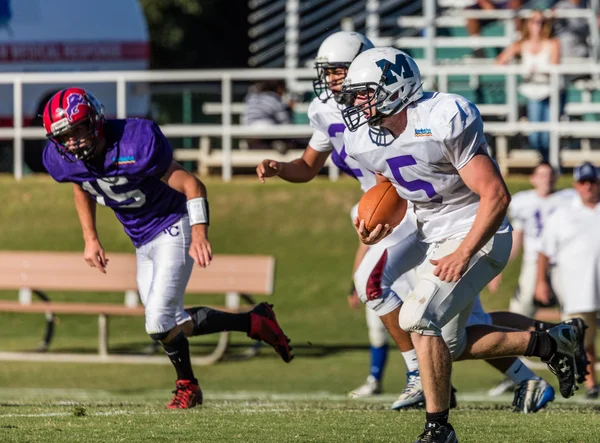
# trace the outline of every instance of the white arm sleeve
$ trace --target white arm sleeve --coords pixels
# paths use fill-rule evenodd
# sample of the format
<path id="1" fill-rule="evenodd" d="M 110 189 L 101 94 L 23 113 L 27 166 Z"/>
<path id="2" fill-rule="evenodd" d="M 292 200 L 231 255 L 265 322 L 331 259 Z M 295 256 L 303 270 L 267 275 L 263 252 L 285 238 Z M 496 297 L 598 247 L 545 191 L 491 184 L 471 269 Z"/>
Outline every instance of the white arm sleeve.
<path id="1" fill-rule="evenodd" d="M 315 130 L 308 144 L 310 147 L 319 152 L 331 152 L 334 148 L 328 136 L 319 130 Z"/>

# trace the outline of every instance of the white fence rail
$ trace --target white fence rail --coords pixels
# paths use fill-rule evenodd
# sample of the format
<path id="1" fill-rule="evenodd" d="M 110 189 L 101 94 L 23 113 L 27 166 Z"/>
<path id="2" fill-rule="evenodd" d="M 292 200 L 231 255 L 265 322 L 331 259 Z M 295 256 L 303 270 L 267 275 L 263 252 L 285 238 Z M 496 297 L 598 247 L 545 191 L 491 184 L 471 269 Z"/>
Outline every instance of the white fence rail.
<path id="1" fill-rule="evenodd" d="M 221 82 L 222 125 L 184 124 L 168 124 L 161 126 L 168 137 L 217 137 L 221 139 L 222 153 L 222 175 L 225 182 L 232 178 L 232 138 L 283 137 L 307 137 L 312 131 L 308 125 L 294 125 L 259 128 L 232 124 L 232 115 L 236 110 L 233 103 L 232 82 L 265 79 L 286 79 L 291 90 L 304 90 L 316 73 L 313 69 L 244 69 L 242 70 L 168 71 L 130 72 L 126 71 L 104 72 L 0 74 L 0 84 L 12 84 L 14 99 L 14 128 L 0 128 L 0 139 L 14 139 L 14 176 L 18 181 L 23 175 L 23 139 L 42 139 L 44 135 L 42 129 L 22 127 L 23 107 L 22 98 L 23 84 L 66 84 L 115 82 L 117 86 L 117 118 L 126 117 L 126 84 L 132 82 Z M 504 75 L 507 101 L 506 123 L 486 123 L 486 132 L 503 138 L 521 132 L 546 131 L 551 133 L 550 160 L 557 167 L 559 163 L 559 138 L 565 136 L 581 138 L 600 138 L 600 124 L 592 122 L 559 122 L 559 100 L 561 75 L 600 75 L 600 66 L 591 62 L 585 63 L 553 66 L 541 71 L 549 74 L 552 93 L 550 100 L 550 121 L 545 123 L 518 123 L 518 99 L 517 92 L 518 76 L 526 74 L 520 65 L 499 66 L 489 65 L 451 65 L 433 66 L 422 62 L 421 73 L 430 82 L 434 81 L 438 90 L 444 92 L 448 90 L 449 79 L 454 76 Z M 596 109 L 590 108 L 591 113 Z"/>

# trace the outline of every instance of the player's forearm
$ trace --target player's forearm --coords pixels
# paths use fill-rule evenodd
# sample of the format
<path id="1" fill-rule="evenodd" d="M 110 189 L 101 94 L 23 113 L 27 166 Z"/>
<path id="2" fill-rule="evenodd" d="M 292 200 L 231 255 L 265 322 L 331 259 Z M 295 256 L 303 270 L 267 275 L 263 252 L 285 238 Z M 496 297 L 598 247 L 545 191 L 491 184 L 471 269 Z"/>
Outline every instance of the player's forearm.
<path id="1" fill-rule="evenodd" d="M 191 174 L 183 179 L 179 191 L 186 195 L 186 200 L 190 200 L 196 198 L 207 198 L 207 190 L 205 185 L 197 178 Z"/>
<path id="2" fill-rule="evenodd" d="M 537 272 L 537 284 L 543 283 L 541 284 L 546 283 L 546 276 L 548 275 L 549 265 L 549 258 L 544 254 L 540 252 L 538 253 Z"/>
<path id="3" fill-rule="evenodd" d="M 82 234 L 85 241 L 93 241 L 98 239 L 98 235 L 96 227 L 96 202 L 88 193 L 80 189 L 78 185 L 74 185 L 74 198 L 76 209 L 82 230 Z"/>
<path id="4" fill-rule="evenodd" d="M 207 191 L 205 186 L 201 181 L 191 174 L 188 175 L 191 176 L 183 181 L 182 192 L 186 195 L 188 214 L 192 227 L 192 234 L 208 238 L 209 214 L 207 195 Z"/>
<path id="5" fill-rule="evenodd" d="M 280 163 L 281 170 L 278 175 L 281 178 L 289 182 L 298 183 L 302 183 L 310 181 L 317 175 L 318 171 L 315 171 L 304 159 L 300 158 L 289 162 L 284 162 Z"/>
<path id="6" fill-rule="evenodd" d="M 185 195 L 188 201 L 195 198 L 207 198 L 207 191 L 205 185 L 194 175 L 183 168 L 175 162 L 173 162 L 161 180 L 166 183 L 171 188 Z"/>
<path id="7" fill-rule="evenodd" d="M 471 257 L 485 245 L 495 234 L 505 218 L 510 200 L 508 193 L 500 191 L 486 198 L 481 198 L 475 220 L 471 229 L 461 244 L 459 249 Z"/>

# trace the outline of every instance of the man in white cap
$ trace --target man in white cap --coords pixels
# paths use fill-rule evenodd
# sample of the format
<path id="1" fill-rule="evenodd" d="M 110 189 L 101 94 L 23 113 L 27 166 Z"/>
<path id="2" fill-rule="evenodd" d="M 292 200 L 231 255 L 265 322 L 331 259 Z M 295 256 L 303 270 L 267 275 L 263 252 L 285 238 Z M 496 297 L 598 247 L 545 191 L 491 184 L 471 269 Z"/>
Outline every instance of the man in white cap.
<path id="1" fill-rule="evenodd" d="M 543 234 L 541 250 L 539 254 L 536 293 L 536 299 L 543 303 L 549 299 L 551 288 L 546 278 L 550 265 L 550 256 L 554 259 L 558 276 L 559 293 L 561 300 L 563 319 L 582 317 L 588 327 L 585 333 L 584 345 L 590 363 L 587 368 L 589 375 L 585 381 L 586 397 L 593 399 L 598 398 L 600 391 L 594 371 L 595 356 L 595 339 L 597 328 L 597 318 L 600 309 L 600 176 L 595 166 L 589 162 L 584 162 L 574 170 L 574 187 L 578 195 L 571 203 L 556 210 L 549 219 Z"/>

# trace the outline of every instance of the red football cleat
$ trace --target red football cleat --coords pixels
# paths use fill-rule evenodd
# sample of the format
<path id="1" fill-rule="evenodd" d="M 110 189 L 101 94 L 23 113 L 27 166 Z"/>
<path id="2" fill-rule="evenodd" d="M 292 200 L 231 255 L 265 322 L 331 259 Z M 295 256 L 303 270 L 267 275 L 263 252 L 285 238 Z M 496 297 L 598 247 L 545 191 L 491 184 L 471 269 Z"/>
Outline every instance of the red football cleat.
<path id="1" fill-rule="evenodd" d="M 251 326 L 248 335 L 250 338 L 263 341 L 272 346 L 285 362 L 289 363 L 293 359 L 292 350 L 289 340 L 277 322 L 276 317 L 271 305 L 263 302 L 259 304 L 250 312 Z"/>
<path id="2" fill-rule="evenodd" d="M 167 408 L 172 409 L 188 409 L 202 404 L 203 398 L 202 391 L 199 385 L 190 380 L 177 380 L 176 385 L 176 389 L 172 392 L 175 394 L 172 400 L 167 404 Z"/>

